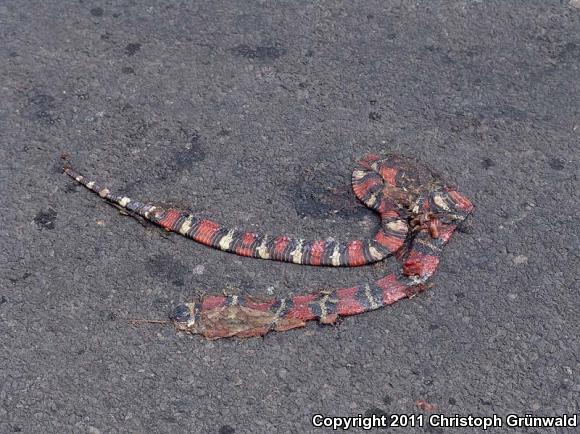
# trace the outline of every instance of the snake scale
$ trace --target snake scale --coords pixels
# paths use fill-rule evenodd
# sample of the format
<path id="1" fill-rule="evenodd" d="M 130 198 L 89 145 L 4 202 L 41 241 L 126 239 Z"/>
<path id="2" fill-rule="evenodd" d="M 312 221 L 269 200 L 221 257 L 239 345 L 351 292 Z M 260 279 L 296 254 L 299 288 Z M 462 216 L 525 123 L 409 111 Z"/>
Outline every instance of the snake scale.
<path id="1" fill-rule="evenodd" d="M 436 270 L 442 250 L 456 229 L 474 209 L 472 203 L 455 189 L 445 183 L 429 169 L 415 159 L 399 155 L 380 156 L 372 154 L 360 160 L 352 174 L 352 189 L 360 201 L 379 215 L 382 223 L 373 238 L 340 242 L 330 239 L 307 240 L 283 236 L 272 236 L 229 228 L 209 219 L 198 218 L 190 211 L 137 201 L 117 194 L 80 174 L 66 163 L 64 169 L 65 173 L 103 198 L 170 231 L 175 232 L 208 246 L 238 255 L 317 266 L 359 266 L 380 261 L 393 254 L 402 264 L 401 270 L 374 281 L 360 284 L 352 287 L 304 293 L 287 298 L 265 299 L 234 295 L 207 296 L 200 300 L 178 305 L 169 316 L 178 330 L 199 334 L 211 339 L 235 336 L 242 337 L 261 336 L 273 330 L 282 331 L 304 326 L 307 321 L 316 320 L 324 324 L 333 324 L 341 316 L 354 315 L 378 309 L 406 297 L 410 297 L 426 289 L 426 283 Z"/>

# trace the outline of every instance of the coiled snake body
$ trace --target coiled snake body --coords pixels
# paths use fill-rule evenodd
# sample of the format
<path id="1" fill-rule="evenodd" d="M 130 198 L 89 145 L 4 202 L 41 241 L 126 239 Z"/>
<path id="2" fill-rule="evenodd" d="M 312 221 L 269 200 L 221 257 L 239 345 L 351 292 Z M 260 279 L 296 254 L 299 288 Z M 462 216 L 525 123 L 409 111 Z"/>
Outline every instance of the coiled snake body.
<path id="1" fill-rule="evenodd" d="M 381 225 L 372 239 L 354 240 L 342 243 L 330 239 L 306 240 L 282 236 L 271 236 L 227 228 L 211 220 L 198 218 L 188 211 L 139 202 L 115 193 L 78 173 L 66 164 L 64 172 L 103 198 L 162 227 L 214 248 L 244 256 L 318 266 L 358 266 L 380 261 L 393 253 L 402 264 L 402 270 L 374 281 L 347 288 L 341 288 L 277 299 L 263 299 L 234 295 L 205 296 L 202 300 L 177 305 L 170 316 L 177 329 L 203 335 L 208 338 L 261 336 L 272 330 L 283 331 L 304 326 L 307 321 L 314 320 L 327 324 L 334 323 L 339 316 L 354 315 L 377 309 L 424 290 L 426 281 L 436 270 L 442 250 L 457 227 L 474 210 L 471 202 L 457 191 L 444 183 L 427 168 L 413 159 L 397 155 L 386 156 L 370 155 L 359 161 L 352 175 L 352 187 L 359 200 L 379 214 Z"/>

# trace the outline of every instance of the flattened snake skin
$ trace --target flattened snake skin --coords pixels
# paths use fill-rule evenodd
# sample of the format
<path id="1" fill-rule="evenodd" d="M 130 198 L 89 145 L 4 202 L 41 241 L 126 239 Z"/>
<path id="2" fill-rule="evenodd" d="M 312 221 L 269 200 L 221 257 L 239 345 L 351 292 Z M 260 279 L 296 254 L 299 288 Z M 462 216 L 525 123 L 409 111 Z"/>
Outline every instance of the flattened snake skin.
<path id="1" fill-rule="evenodd" d="M 115 193 L 78 173 L 66 163 L 64 169 L 65 173 L 103 198 L 170 231 L 175 232 L 208 246 L 238 255 L 315 266 L 360 266 L 380 261 L 393 254 L 402 264 L 402 270 L 374 281 L 347 288 L 341 288 L 312 293 L 308 292 L 288 298 L 266 299 L 234 295 L 207 296 L 200 300 L 178 305 L 170 316 L 177 330 L 200 334 L 211 339 L 235 336 L 242 337 L 261 336 L 273 330 L 282 331 L 304 326 L 307 321 L 316 320 L 325 324 L 332 324 L 341 316 L 354 315 L 377 309 L 403 298 L 412 296 L 424 290 L 428 279 L 436 270 L 442 250 L 459 224 L 464 221 L 474 208 L 471 202 L 457 191 L 443 182 L 425 166 L 413 159 L 398 155 L 369 155 L 358 162 L 352 174 L 352 188 L 358 199 L 369 208 L 378 213 L 382 223 L 373 238 L 340 242 L 330 239 L 307 240 L 285 236 L 272 236 L 229 228 L 209 219 L 198 218 L 190 211 L 137 201 Z"/>

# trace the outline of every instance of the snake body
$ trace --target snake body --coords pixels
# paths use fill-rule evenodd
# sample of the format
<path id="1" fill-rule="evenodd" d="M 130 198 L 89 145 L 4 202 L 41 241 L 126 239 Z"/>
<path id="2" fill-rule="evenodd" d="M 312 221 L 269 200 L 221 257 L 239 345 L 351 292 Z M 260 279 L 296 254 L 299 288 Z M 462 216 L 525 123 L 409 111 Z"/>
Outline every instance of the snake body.
<path id="1" fill-rule="evenodd" d="M 402 270 L 375 281 L 350 287 L 303 294 L 281 299 L 260 299 L 236 295 L 209 296 L 197 301 L 178 305 L 170 316 L 177 329 L 203 335 L 208 338 L 260 336 L 272 330 L 283 331 L 304 326 L 307 321 L 314 320 L 327 324 L 334 323 L 339 316 L 348 316 L 374 310 L 424 290 L 426 281 L 436 270 L 442 249 L 458 226 L 474 210 L 471 202 L 457 191 L 444 183 L 425 166 L 413 159 L 397 155 L 385 156 L 369 155 L 358 162 L 352 174 L 352 189 L 360 201 L 379 215 L 382 223 L 373 238 L 340 242 L 330 239 L 307 240 L 285 236 L 272 236 L 229 228 L 209 219 L 198 218 L 190 211 L 137 201 L 116 193 L 85 177 L 66 164 L 64 172 L 101 197 L 170 231 L 175 232 L 208 246 L 238 255 L 317 266 L 358 266 L 380 261 L 393 253 L 402 264 Z"/>

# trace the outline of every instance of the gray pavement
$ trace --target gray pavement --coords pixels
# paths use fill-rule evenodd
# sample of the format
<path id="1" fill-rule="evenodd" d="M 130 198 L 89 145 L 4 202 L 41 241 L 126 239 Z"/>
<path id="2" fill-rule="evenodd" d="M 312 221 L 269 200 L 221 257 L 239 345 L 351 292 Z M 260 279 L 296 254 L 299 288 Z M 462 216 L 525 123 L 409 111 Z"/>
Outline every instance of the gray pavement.
<path id="1" fill-rule="evenodd" d="M 109 433 L 125 432 L 264 433 L 333 432 L 311 427 L 311 415 L 427 414 L 414 404 L 418 399 L 437 406 L 435 413 L 467 415 L 553 415 L 579 412 L 578 179 L 580 132 L 580 10 L 577 1 L 460 1 L 252 2 L 0 0 L 0 432 Z M 240 258 L 137 223 L 59 173 L 59 155 L 66 152 L 79 169 L 136 198 L 182 205 L 229 225 L 272 233 L 347 238 L 372 234 L 377 218 L 354 199 L 348 182 L 355 158 L 383 150 L 417 157 L 455 183 L 478 206 L 468 229 L 451 240 L 430 291 L 382 310 L 346 319 L 336 326 L 316 326 L 249 340 L 208 341 L 156 325 L 130 326 L 127 318 L 164 318 L 176 303 L 225 289 L 275 295 L 357 283 L 397 268 L 394 262 L 353 269 L 327 269 Z M 393 432 L 479 432 L 426 426 Z M 488 430 L 538 434 L 570 431 L 541 428 Z"/>

